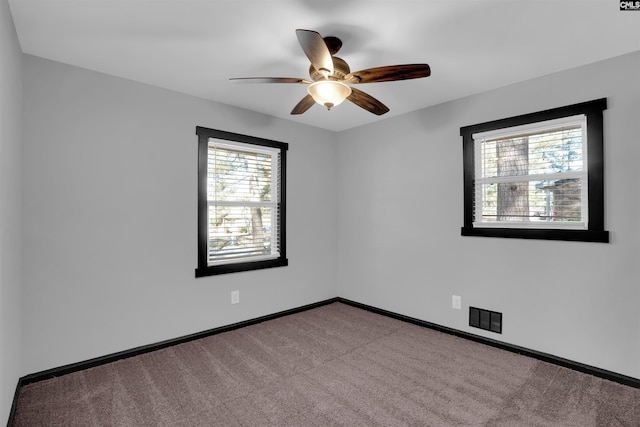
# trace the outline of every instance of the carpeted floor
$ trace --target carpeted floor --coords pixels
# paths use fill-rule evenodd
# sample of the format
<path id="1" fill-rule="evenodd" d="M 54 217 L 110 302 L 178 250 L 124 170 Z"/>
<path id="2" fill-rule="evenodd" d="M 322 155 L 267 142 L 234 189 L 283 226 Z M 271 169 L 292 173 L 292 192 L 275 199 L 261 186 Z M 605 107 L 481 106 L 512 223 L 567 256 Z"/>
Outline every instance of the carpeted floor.
<path id="1" fill-rule="evenodd" d="M 640 426 L 640 390 L 372 313 L 340 303 L 329 305 L 52 379 L 27 385 L 21 389 L 15 416 L 15 426 L 321 426 L 623 426 Z"/>

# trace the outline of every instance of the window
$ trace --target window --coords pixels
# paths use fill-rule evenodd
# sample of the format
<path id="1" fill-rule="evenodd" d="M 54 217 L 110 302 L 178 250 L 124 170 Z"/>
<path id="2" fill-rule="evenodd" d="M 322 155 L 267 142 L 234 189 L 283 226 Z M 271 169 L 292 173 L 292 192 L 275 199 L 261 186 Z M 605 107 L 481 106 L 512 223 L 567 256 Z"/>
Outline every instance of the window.
<path id="1" fill-rule="evenodd" d="M 196 127 L 198 142 L 198 265 L 195 277 L 282 266 L 287 265 L 285 236 L 286 152 L 289 144 L 200 127 Z"/>
<path id="2" fill-rule="evenodd" d="M 464 224 L 461 235 L 609 242 L 609 234 L 604 229 L 603 166 L 603 111 L 606 107 L 606 98 L 583 103 L 461 128 L 463 141 L 464 181 Z"/>

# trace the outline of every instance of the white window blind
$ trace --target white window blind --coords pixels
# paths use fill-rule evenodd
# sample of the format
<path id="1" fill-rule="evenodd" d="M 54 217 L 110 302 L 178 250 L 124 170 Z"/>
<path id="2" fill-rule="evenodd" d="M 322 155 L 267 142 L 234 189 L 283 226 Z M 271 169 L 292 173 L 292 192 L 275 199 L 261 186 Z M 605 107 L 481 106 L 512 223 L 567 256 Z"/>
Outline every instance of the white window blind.
<path id="1" fill-rule="evenodd" d="M 280 243 L 278 239 L 278 217 L 280 213 L 280 158 L 278 149 L 209 138 L 207 161 L 207 185 L 208 241 L 207 262 L 210 266 L 223 263 L 251 261 L 277 258 L 280 254 Z"/>
<path id="2" fill-rule="evenodd" d="M 475 177 L 474 181 L 475 201 L 473 209 L 473 225 L 481 227 L 553 228 L 586 229 L 588 222 L 588 189 L 586 116 L 580 115 L 473 134 L 474 145 Z"/>

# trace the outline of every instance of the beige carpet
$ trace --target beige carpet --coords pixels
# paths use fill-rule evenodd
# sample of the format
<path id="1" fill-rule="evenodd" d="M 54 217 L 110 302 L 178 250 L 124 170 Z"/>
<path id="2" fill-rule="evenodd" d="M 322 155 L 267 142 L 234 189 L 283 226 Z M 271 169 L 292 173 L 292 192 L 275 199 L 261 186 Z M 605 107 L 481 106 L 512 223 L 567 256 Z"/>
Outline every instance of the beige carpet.
<path id="1" fill-rule="evenodd" d="M 26 385 L 21 390 L 16 411 L 15 426 L 348 426 L 640 426 L 640 390 L 372 313 L 340 303 L 325 306 L 48 380 Z"/>

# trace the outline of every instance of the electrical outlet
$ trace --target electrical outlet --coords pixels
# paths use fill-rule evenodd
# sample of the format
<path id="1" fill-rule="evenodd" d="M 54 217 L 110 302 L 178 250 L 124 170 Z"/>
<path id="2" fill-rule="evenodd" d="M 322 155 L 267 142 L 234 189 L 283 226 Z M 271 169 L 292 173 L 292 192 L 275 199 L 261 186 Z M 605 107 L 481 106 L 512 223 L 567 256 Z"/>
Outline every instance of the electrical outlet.
<path id="1" fill-rule="evenodd" d="M 452 308 L 456 309 L 461 310 L 461 296 L 453 295 L 452 296 Z"/>
<path id="2" fill-rule="evenodd" d="M 239 291 L 240 290 L 236 290 L 231 292 L 231 304 L 237 304 L 240 302 Z"/>

